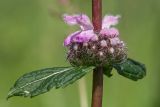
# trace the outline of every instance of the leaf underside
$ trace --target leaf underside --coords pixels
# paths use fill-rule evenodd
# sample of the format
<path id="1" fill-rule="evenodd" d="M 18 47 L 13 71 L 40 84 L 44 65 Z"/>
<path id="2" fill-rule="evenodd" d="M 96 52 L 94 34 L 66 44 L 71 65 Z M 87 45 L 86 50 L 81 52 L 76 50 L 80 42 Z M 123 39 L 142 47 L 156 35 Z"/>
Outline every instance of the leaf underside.
<path id="1" fill-rule="evenodd" d="M 74 82 L 84 76 L 85 74 L 94 69 L 94 67 L 86 67 L 82 66 L 84 67 L 60 67 L 48 68 L 40 70 L 35 71 L 25 74 L 16 81 L 14 85 L 10 90 L 8 94 L 8 95 L 7 99 L 11 97 L 16 96 L 32 97 L 36 96 L 40 94 L 42 94 L 49 91 L 51 89 L 55 87 L 56 89 L 62 87 L 64 87 Z"/>
<path id="2" fill-rule="evenodd" d="M 142 79 L 146 74 L 146 70 L 145 65 L 132 59 L 128 58 L 127 60 L 120 64 L 114 64 L 113 66 L 117 71 L 119 74 L 123 76 L 132 80 L 137 81 L 138 79 Z"/>

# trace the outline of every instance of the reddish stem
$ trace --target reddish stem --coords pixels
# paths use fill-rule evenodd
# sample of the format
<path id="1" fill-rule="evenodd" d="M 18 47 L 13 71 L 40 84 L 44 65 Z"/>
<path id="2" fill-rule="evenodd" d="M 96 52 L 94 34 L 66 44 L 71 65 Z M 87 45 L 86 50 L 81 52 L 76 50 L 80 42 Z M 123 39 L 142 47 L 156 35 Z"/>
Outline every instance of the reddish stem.
<path id="1" fill-rule="evenodd" d="M 101 67 L 97 68 L 96 68 L 93 73 L 93 81 L 92 96 L 92 106 L 90 107 L 102 107 L 102 103 L 103 91 L 103 68 Z"/>
<path id="2" fill-rule="evenodd" d="M 92 0 L 92 20 L 94 28 L 95 33 L 96 32 L 99 32 L 101 30 L 102 22 L 102 0 Z"/>
<path id="3" fill-rule="evenodd" d="M 93 80 L 92 95 L 92 103 L 91 107 L 102 107 L 102 103 L 103 91 L 103 68 L 101 67 L 96 67 L 98 68 L 94 69 L 93 76 Z M 96 33 L 100 32 L 102 25 L 102 0 L 92 0 L 92 20 L 94 28 L 94 32 Z"/>

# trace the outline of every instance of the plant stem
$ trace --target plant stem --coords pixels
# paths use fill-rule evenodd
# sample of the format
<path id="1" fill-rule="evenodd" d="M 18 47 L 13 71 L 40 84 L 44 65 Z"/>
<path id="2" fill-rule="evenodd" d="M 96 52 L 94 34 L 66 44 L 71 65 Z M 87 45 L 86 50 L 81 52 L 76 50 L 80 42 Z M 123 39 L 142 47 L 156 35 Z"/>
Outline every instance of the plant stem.
<path id="1" fill-rule="evenodd" d="M 92 103 L 91 107 L 102 107 L 102 103 L 103 89 L 103 68 L 101 67 L 97 68 L 96 68 L 93 73 L 93 81 L 92 96 Z"/>
<path id="2" fill-rule="evenodd" d="M 93 80 L 92 95 L 92 103 L 91 107 L 102 107 L 102 103 L 103 91 L 103 67 L 96 67 L 98 68 L 94 69 L 93 76 Z M 92 0 L 92 20 L 94 28 L 94 32 L 96 33 L 100 32 L 102 25 L 102 0 Z"/>
<path id="3" fill-rule="evenodd" d="M 92 20 L 94 28 L 94 30 L 96 33 L 100 31 L 101 30 L 102 22 L 102 0 L 92 0 Z"/>

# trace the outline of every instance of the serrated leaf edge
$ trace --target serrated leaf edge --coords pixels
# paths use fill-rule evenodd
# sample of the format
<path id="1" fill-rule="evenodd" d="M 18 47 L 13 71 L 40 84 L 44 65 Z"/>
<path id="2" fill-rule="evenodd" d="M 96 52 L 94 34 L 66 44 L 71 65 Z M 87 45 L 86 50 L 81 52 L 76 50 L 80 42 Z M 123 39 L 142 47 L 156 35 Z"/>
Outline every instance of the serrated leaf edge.
<path id="1" fill-rule="evenodd" d="M 63 70 L 59 72 L 56 72 L 45 77 L 31 82 L 26 84 L 25 85 L 18 88 L 19 89 L 21 89 L 36 82 L 38 82 L 42 80 L 44 80 L 52 76 L 66 71 L 71 70 L 75 67 L 70 67 L 70 68 Z M 11 94 L 17 90 L 18 89 L 13 88 L 14 89 L 11 89 L 9 93 L 8 92 L 8 96 L 7 99 L 13 95 Z M 26 93 L 31 93 L 28 91 L 26 91 Z"/>

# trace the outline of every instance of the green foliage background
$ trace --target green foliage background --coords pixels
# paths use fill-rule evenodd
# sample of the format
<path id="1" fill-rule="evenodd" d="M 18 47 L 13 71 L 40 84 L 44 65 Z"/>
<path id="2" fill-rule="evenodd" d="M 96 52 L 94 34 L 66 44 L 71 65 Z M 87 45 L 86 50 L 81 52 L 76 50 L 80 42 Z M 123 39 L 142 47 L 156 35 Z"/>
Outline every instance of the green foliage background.
<path id="1" fill-rule="evenodd" d="M 59 66 L 68 66 L 69 64 L 65 58 L 66 49 L 62 45 L 64 39 L 69 33 L 73 32 L 77 28 L 67 26 L 62 20 L 60 15 L 64 13 L 85 13 L 91 16 L 91 0 L 70 0 L 70 4 L 62 4 L 56 0 L 0 0 L 0 107 L 80 107 L 79 87 L 77 82 L 64 89 L 53 90 L 48 93 L 39 96 L 32 99 L 27 98 L 15 97 L 6 102 L 6 98 L 9 89 L 17 78 L 23 74 L 30 71 L 48 67 Z M 159 40 L 160 28 L 160 1 L 158 0 L 103 0 L 103 14 L 120 14 L 122 17 L 118 26 L 121 34 L 121 39 L 127 43 L 129 56 L 146 64 L 147 70 L 147 76 L 143 79 L 135 82 L 122 77 L 115 72 L 113 72 L 114 76 L 110 78 L 104 77 L 104 92 L 103 107 L 159 107 L 160 105 L 159 98 L 160 100 L 160 93 L 159 95 L 160 86 L 159 82 L 160 70 L 159 62 L 160 56 Z M 90 72 L 85 78 L 86 84 L 88 102 L 90 105 L 91 99 L 92 75 Z"/>

